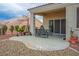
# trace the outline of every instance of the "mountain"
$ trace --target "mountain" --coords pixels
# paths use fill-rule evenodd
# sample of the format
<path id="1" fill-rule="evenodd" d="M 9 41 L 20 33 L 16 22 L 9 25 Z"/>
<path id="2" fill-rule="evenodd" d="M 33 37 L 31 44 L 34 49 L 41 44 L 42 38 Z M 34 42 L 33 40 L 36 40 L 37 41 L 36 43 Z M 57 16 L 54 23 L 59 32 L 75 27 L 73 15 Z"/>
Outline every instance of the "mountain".
<path id="1" fill-rule="evenodd" d="M 31 21 L 29 17 L 27 16 L 22 16 L 24 17 L 20 17 L 8 20 L 2 21 L 0 21 L 0 24 L 9 26 L 13 25 L 14 26 L 19 25 L 20 26 L 30 24 L 29 19 Z M 41 26 L 42 24 L 42 22 L 36 19 L 35 22 L 35 27 L 37 27 L 37 28 Z"/>
<path id="2" fill-rule="evenodd" d="M 2 21 L 0 21 L 0 25 L 7 25 L 8 29 L 7 33 L 8 32 L 10 32 L 9 29 L 11 25 L 16 26 L 17 25 L 21 26 L 26 25 L 26 27 L 29 23 L 30 26 L 30 22 L 28 21 L 31 21 L 29 17 L 27 16 L 22 16 L 24 17 L 20 17 L 8 20 Z M 36 19 L 35 22 L 35 26 L 36 28 L 40 28 L 40 27 L 42 24 L 42 22 Z"/>

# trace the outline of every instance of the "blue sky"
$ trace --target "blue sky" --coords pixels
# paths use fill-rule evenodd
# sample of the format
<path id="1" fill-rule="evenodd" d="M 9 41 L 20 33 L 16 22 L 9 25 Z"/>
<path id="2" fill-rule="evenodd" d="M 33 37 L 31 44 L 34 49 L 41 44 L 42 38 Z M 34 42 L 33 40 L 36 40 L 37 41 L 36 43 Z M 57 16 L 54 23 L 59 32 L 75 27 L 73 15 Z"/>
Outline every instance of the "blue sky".
<path id="1" fill-rule="evenodd" d="M 0 3 L 0 20 L 8 20 L 14 18 L 28 15 L 28 13 L 27 9 L 41 5 L 44 5 L 41 3 L 34 3 L 36 4 L 32 3 L 28 4 L 30 3 Z"/>

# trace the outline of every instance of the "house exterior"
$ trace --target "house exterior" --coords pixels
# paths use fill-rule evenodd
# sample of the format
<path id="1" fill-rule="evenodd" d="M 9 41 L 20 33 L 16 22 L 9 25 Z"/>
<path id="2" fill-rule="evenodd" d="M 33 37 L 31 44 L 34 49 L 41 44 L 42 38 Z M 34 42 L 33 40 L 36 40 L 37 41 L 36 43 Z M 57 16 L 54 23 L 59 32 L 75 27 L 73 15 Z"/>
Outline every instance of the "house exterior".
<path id="1" fill-rule="evenodd" d="M 45 5 L 44 5 L 33 8 L 28 9 L 28 11 L 30 11 L 31 24 L 30 25 L 30 30 L 33 35 L 35 35 L 35 15 L 39 15 L 43 16 L 43 25 L 45 29 L 50 31 L 51 32 L 55 34 L 64 35 L 66 35 L 66 39 L 68 39 L 69 38 L 71 34 L 70 33 L 71 30 L 76 31 L 77 31 L 76 34 L 79 35 L 78 31 L 79 31 L 78 27 L 79 29 L 79 4 L 75 3 L 62 3 L 64 4 L 58 3 L 53 4 L 55 3 L 50 3 Z"/>

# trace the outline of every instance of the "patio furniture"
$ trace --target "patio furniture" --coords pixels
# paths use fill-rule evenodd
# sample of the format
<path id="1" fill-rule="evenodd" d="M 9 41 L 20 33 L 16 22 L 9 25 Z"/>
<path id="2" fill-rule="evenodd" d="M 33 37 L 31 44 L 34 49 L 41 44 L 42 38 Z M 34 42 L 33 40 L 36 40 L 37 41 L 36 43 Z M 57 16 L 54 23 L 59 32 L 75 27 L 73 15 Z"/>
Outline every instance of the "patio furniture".
<path id="1" fill-rule="evenodd" d="M 36 29 L 35 32 L 35 36 L 40 36 L 40 29 Z"/>
<path id="2" fill-rule="evenodd" d="M 36 36 L 44 37 L 44 38 L 48 37 L 48 32 L 43 28 L 45 27 L 41 26 L 40 29 L 36 29 Z"/>

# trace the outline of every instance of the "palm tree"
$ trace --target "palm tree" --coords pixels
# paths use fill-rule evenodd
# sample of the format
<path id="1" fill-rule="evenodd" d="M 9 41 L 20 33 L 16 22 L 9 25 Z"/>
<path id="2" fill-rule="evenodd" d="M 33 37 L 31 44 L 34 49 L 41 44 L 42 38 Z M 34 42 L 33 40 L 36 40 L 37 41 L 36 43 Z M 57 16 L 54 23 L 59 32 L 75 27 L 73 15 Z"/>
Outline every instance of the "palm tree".
<path id="1" fill-rule="evenodd" d="M 14 28 L 14 27 L 15 26 L 11 25 L 9 30 L 10 30 L 13 35 Z"/>

